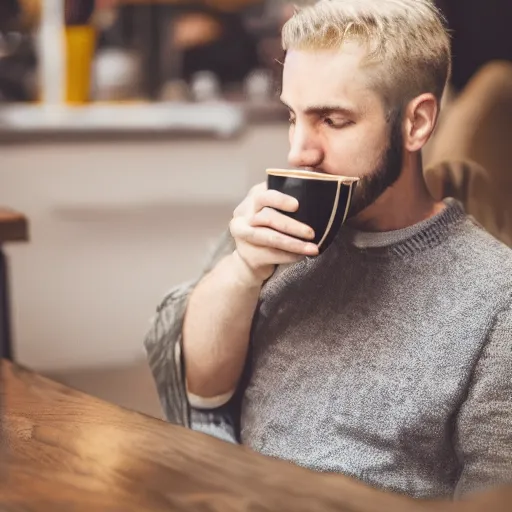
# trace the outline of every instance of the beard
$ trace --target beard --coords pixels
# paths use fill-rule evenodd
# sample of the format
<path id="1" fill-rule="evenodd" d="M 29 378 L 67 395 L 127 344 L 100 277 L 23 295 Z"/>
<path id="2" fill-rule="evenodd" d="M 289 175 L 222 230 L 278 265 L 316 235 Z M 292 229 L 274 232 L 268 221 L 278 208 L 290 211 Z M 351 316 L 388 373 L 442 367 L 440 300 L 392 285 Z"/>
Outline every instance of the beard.
<path id="1" fill-rule="evenodd" d="M 390 133 L 389 144 L 382 157 L 380 162 L 373 171 L 360 179 L 355 188 L 354 195 L 349 212 L 348 219 L 353 218 L 375 202 L 383 193 L 397 181 L 400 176 L 403 163 L 403 139 L 401 121 L 401 115 L 396 115 L 390 122 Z"/>

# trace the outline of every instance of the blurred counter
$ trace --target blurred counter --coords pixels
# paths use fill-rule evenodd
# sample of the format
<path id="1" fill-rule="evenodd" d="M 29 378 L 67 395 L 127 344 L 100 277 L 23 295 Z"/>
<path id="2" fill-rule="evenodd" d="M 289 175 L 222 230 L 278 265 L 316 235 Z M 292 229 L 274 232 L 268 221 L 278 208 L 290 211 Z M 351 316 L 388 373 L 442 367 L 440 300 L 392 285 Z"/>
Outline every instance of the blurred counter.
<path id="1" fill-rule="evenodd" d="M 19 140 L 26 142 L 30 140 L 50 137 L 73 138 L 85 136 L 89 139 L 107 135 L 111 137 L 137 136 L 188 137 L 197 137 L 230 138 L 238 135 L 248 127 L 256 124 L 279 123 L 287 121 L 287 113 L 279 103 L 220 103 L 147 103 L 121 104 L 99 103 L 82 106 L 25 105 L 20 104 L 0 106 L 0 142 L 7 142 Z"/>

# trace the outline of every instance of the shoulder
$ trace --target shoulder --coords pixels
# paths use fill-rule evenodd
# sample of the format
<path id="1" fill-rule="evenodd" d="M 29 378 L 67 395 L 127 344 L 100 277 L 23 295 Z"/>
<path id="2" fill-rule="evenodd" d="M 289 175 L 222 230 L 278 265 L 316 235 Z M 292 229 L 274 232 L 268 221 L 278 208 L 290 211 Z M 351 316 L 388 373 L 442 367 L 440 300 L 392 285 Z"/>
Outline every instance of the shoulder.
<path id="1" fill-rule="evenodd" d="M 464 216 L 457 227 L 453 232 L 447 244 L 439 248 L 438 256 L 439 260 L 436 265 L 445 286 L 451 289 L 450 294 L 465 304 L 468 310 L 467 314 L 475 321 L 485 321 L 490 326 L 498 313 L 507 308 L 512 299 L 512 249 L 495 238 L 481 227 L 472 217 Z"/>
<path id="2" fill-rule="evenodd" d="M 460 264 L 465 266 L 468 272 L 468 279 L 472 275 L 476 275 L 483 279 L 488 279 L 489 283 L 498 282 L 508 288 L 512 291 L 512 249 L 497 239 L 483 228 L 471 216 L 466 216 L 462 221 L 454 241 L 453 247 Z"/>

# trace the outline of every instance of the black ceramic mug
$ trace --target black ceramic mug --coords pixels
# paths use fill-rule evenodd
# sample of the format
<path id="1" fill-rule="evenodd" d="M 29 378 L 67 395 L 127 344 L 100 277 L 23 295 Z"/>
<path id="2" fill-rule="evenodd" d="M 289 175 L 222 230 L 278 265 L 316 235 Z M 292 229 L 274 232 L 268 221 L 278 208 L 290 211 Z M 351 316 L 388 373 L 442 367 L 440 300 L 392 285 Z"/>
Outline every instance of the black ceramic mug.
<path id="1" fill-rule="evenodd" d="M 319 248 L 320 253 L 324 252 L 332 242 L 340 228 L 346 220 L 358 179 L 300 170 L 267 169 L 267 184 L 269 189 L 276 190 L 297 199 L 300 205 L 296 212 L 280 212 L 311 227 L 315 233 L 315 237 L 313 241 Z"/>

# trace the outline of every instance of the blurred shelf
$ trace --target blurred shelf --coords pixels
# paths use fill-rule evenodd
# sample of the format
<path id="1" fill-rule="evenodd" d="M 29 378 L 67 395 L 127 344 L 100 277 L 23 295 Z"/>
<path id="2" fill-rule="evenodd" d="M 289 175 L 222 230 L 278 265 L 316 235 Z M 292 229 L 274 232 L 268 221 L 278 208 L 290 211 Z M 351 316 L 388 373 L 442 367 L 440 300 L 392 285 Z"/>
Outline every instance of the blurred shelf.
<path id="1" fill-rule="evenodd" d="M 0 106 L 0 137 L 35 134 L 43 135 L 60 133 L 81 135 L 94 134 L 142 134 L 146 133 L 185 136 L 203 135 L 224 138 L 234 137 L 246 127 L 246 112 L 241 106 L 228 103 L 195 104 L 191 103 L 170 103 L 151 103 L 132 104 L 91 104 L 83 106 L 24 105 L 20 104 Z"/>

